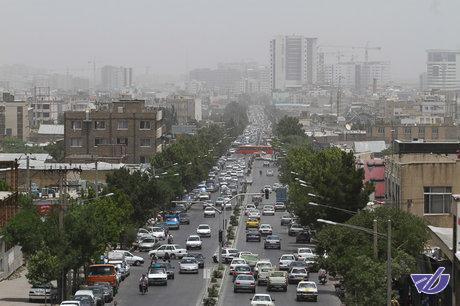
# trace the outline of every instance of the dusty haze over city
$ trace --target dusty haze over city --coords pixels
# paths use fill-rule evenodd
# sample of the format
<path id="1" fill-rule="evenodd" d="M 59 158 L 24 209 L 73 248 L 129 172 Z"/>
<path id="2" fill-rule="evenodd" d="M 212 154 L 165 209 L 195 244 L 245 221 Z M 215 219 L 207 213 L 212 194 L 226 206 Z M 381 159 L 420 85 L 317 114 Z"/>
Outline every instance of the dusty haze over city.
<path id="1" fill-rule="evenodd" d="M 391 61 L 393 80 L 415 80 L 425 69 L 426 49 L 435 48 L 455 49 L 460 47 L 459 33 L 460 25 L 456 17 L 460 7 L 460 0 L 387 0 L 383 1 L 365 0 L 330 0 L 326 1 L 296 0 L 281 1 L 273 0 L 256 1 L 240 0 L 227 1 L 199 0 L 194 1 L 174 0 L 95 1 L 91 0 L 69 1 L 46 0 L 34 1 L 1 0 L 0 32 L 2 37 L 2 46 L 0 50 L 0 65 L 24 64 L 53 69 L 57 72 L 65 72 L 68 68 L 73 74 L 88 68 L 88 61 L 95 59 L 99 66 L 109 64 L 130 66 L 139 71 L 144 71 L 147 66 L 152 73 L 167 74 L 182 74 L 196 67 L 214 67 L 219 62 L 239 61 L 249 59 L 265 64 L 269 61 L 269 40 L 276 34 L 297 34 L 319 38 L 318 45 L 343 45 L 358 46 L 373 45 L 382 47 L 381 51 L 370 51 L 370 59 Z M 355 53 L 362 58 L 364 53 L 360 50 Z"/>

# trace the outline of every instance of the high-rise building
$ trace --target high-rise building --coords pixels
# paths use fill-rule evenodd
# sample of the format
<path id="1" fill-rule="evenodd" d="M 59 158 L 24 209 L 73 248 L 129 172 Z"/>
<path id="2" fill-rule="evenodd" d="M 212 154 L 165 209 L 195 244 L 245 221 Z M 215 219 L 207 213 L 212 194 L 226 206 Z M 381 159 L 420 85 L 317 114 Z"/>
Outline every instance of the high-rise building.
<path id="1" fill-rule="evenodd" d="M 460 91 L 460 50 L 427 50 L 427 89 L 437 89 L 445 91 Z"/>
<path id="2" fill-rule="evenodd" d="M 317 67 L 318 63 L 317 54 L 317 38 L 309 38 L 298 35 L 289 35 L 285 36 L 279 35 L 270 41 L 270 57 L 272 90 L 284 90 L 290 88 L 300 88 L 305 85 L 315 84 L 317 77 Z"/>
<path id="3" fill-rule="evenodd" d="M 132 86 L 133 72 L 132 68 L 121 67 L 109 66 L 103 66 L 101 69 L 101 85 L 102 89 L 107 90 L 119 90 L 124 88 L 128 88 Z"/>

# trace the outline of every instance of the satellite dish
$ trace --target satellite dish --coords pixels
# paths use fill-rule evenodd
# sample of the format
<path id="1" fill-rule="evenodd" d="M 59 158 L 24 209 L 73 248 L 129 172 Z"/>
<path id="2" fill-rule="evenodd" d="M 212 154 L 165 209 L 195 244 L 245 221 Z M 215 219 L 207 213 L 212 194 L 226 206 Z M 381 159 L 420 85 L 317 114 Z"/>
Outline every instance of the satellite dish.
<path id="1" fill-rule="evenodd" d="M 347 123 L 345 126 L 346 130 L 350 131 L 352 126 L 352 125 Z"/>

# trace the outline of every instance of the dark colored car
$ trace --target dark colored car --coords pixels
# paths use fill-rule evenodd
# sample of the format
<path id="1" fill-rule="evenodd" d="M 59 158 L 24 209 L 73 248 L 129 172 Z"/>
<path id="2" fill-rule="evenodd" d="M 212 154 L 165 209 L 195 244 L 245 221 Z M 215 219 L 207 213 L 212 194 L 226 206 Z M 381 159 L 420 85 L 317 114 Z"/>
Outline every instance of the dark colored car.
<path id="1" fill-rule="evenodd" d="M 186 213 L 181 213 L 180 216 L 180 222 L 181 226 L 183 224 L 190 224 L 190 219 L 188 214 Z"/>
<path id="2" fill-rule="evenodd" d="M 304 231 L 300 231 L 296 236 L 296 243 L 310 243 L 311 239 L 311 236 L 309 231 L 303 230 Z"/>
<path id="3" fill-rule="evenodd" d="M 96 306 L 103 306 L 105 303 L 104 293 L 104 289 L 99 286 L 88 286 L 84 289 L 90 290 L 92 291 L 95 297 L 96 302 Z"/>
<path id="4" fill-rule="evenodd" d="M 305 269 L 309 270 L 308 267 L 309 269 L 307 262 L 303 261 L 294 261 L 290 263 L 288 270 L 291 270 L 293 268 L 307 268 Z"/>
<path id="5" fill-rule="evenodd" d="M 200 253 L 189 253 L 188 252 L 187 257 L 193 257 L 197 260 L 199 268 L 204 268 L 204 261 L 205 257 Z"/>
<path id="6" fill-rule="evenodd" d="M 113 289 L 110 283 L 106 282 L 96 282 L 98 283 L 94 283 L 93 286 L 98 286 L 102 288 L 104 292 L 104 299 L 106 303 L 108 303 L 112 302 L 113 298 Z"/>
<path id="7" fill-rule="evenodd" d="M 281 249 L 281 245 L 280 238 L 278 235 L 268 235 L 265 240 L 264 245 L 264 249 L 273 248 L 277 249 Z"/>
<path id="8" fill-rule="evenodd" d="M 80 306 L 95 306 L 95 304 L 92 298 L 89 296 L 79 295 L 81 296 L 74 296 L 72 299 L 80 302 Z"/>
<path id="9" fill-rule="evenodd" d="M 174 279 L 175 277 L 174 270 L 176 269 L 168 262 L 166 262 L 158 261 L 151 264 L 150 268 L 156 268 L 154 269 L 162 268 L 166 270 L 168 279 Z"/>
<path id="10" fill-rule="evenodd" d="M 248 229 L 246 233 L 246 242 L 251 241 L 255 241 L 260 242 L 261 240 L 261 236 L 260 232 L 256 229 Z"/>

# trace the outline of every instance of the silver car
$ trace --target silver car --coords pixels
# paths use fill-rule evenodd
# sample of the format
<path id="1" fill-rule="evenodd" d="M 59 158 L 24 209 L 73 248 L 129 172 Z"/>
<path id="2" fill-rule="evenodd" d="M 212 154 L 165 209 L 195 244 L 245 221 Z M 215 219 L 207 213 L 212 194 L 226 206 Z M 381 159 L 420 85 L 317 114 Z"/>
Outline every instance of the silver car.
<path id="1" fill-rule="evenodd" d="M 185 257 L 180 261 L 179 266 L 179 273 L 193 273 L 198 274 L 199 266 L 197 260 L 193 257 Z"/>
<path id="2" fill-rule="evenodd" d="M 309 276 L 308 272 L 306 268 L 295 267 L 291 269 L 288 275 L 288 280 L 289 284 L 297 283 L 301 281 L 308 281 L 309 277 Z"/>
<path id="3" fill-rule="evenodd" d="M 256 282 L 253 275 L 240 274 L 235 278 L 234 285 L 234 293 L 238 292 L 239 291 L 249 291 L 253 293 L 255 293 L 256 287 Z"/>

